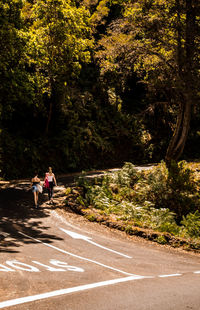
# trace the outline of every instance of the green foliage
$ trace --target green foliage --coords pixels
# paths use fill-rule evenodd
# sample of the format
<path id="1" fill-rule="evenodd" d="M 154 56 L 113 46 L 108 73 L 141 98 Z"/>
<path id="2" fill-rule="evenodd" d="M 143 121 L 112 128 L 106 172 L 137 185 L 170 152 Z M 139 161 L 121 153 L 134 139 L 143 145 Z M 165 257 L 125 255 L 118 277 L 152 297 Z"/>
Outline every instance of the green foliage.
<path id="1" fill-rule="evenodd" d="M 172 1 L 165 2 L 161 1 L 156 2 L 120 0 L 83 0 L 79 1 L 63 0 L 40 0 L 36 1 L 26 0 L 3 0 L 0 4 L 0 154 L 0 164 L 1 176 L 6 178 L 29 177 L 36 168 L 46 172 L 46 166 L 52 165 L 57 173 L 87 169 L 117 167 L 128 161 L 140 162 L 157 161 L 164 157 L 176 113 L 173 105 L 181 101 L 174 99 L 174 92 L 178 94 L 177 71 L 177 9 Z M 116 200 L 124 195 L 130 202 L 135 193 L 133 187 L 138 178 L 134 171 L 132 176 L 127 165 L 122 174 L 116 175 L 112 181 L 116 189 Z M 165 187 L 176 188 L 180 182 L 169 177 L 171 184 L 164 183 L 160 202 L 155 187 L 153 200 L 156 207 L 164 203 L 165 208 Z M 185 7 L 181 7 L 180 15 L 183 27 L 181 51 L 185 49 Z M 190 204 L 187 195 L 175 189 L 177 193 L 176 201 L 180 200 L 177 206 Z M 198 120 L 195 112 L 196 126 L 193 131 L 192 145 L 198 145 Z M 195 72 L 199 74 L 199 58 L 195 57 Z M 142 200 L 143 193 L 141 187 L 137 195 L 137 202 Z M 153 184 L 159 188 L 159 180 Z M 194 84 L 198 88 L 198 79 Z M 158 41 L 161 36 L 164 42 Z M 188 192 L 185 184 L 184 191 Z M 164 177 L 160 174 L 160 181 Z M 185 57 L 187 53 L 181 53 Z"/>
<path id="2" fill-rule="evenodd" d="M 130 203 L 130 202 L 123 201 L 122 204 L 123 209 L 123 213 L 122 218 L 125 220 L 133 220 L 135 225 L 142 227 L 150 228 L 158 231 L 165 232 L 169 232 L 174 234 L 178 234 L 179 228 L 175 221 L 175 214 L 171 212 L 170 211 L 170 210 L 166 208 L 158 209 L 155 208 L 152 203 L 146 201 L 142 206 L 134 204 L 134 202 Z"/>
<path id="3" fill-rule="evenodd" d="M 108 215 L 115 215 L 118 219 L 127 222 L 126 232 L 131 233 L 132 229 L 132 225 L 151 229 L 165 233 L 169 233 L 176 236 L 198 238 L 200 229 L 200 215 L 199 211 L 193 212 L 194 207 L 199 208 L 198 188 L 196 186 L 196 182 L 194 178 L 194 173 L 190 170 L 185 162 L 173 163 L 169 170 L 163 162 L 160 165 L 148 171 L 137 171 L 132 163 L 127 163 L 119 170 L 113 173 L 107 173 L 102 179 L 98 181 L 98 185 L 94 183 L 82 182 L 84 189 L 85 206 L 91 206 L 102 211 Z M 164 236 L 159 236 L 157 242 L 164 244 L 167 242 Z"/>
<path id="4" fill-rule="evenodd" d="M 151 1 L 141 0 L 139 1 L 121 1 L 123 7 L 122 14 L 119 20 L 113 22 L 108 28 L 107 32 L 100 41 L 97 53 L 103 74 L 108 71 L 118 72 L 118 78 L 129 75 L 132 71 L 136 71 L 146 82 L 150 82 L 149 87 L 155 87 L 157 91 L 169 92 L 169 86 L 173 84 L 176 90 L 183 86 L 180 82 L 181 76 L 177 70 L 187 66 L 187 33 L 189 25 L 187 23 L 188 14 L 192 14 L 195 21 L 195 8 L 198 9 L 198 4 L 195 2 L 193 10 L 188 13 L 189 6 L 186 6 L 174 1 Z M 196 20 L 196 26 L 193 30 L 198 37 L 198 20 Z M 198 51 L 199 47 L 195 40 L 194 50 Z M 194 56 L 192 64 L 198 64 L 198 60 Z M 176 57 L 178 51 L 178 57 Z"/>
<path id="5" fill-rule="evenodd" d="M 67 195 L 71 194 L 72 191 L 70 187 L 67 187 L 65 193 L 65 195 Z"/>
<path id="6" fill-rule="evenodd" d="M 199 34 L 199 19 L 198 15 L 199 5 L 194 1 L 157 1 L 135 0 L 137 1 L 123 1 L 123 6 L 122 15 L 118 20 L 114 21 L 108 26 L 106 34 L 98 41 L 99 45 L 96 54 L 101 70 L 102 77 L 109 86 L 115 81 L 115 89 L 120 84 L 122 89 L 126 85 L 126 81 L 135 74 L 146 87 L 147 97 L 151 105 L 149 108 L 153 114 L 154 112 L 152 108 L 159 104 L 165 107 L 171 115 L 171 121 L 175 114 L 179 121 L 175 122 L 173 127 L 174 131 L 169 145 L 167 151 L 166 157 L 169 162 L 172 159 L 178 160 L 182 154 L 188 134 L 190 119 L 190 109 L 191 105 L 195 105 L 196 99 L 199 103 L 199 83 L 200 79 L 199 60 L 196 56 L 199 52 L 199 46 L 198 42 Z M 164 131 L 162 136 L 157 143 L 169 143 Z M 152 150 L 154 146 L 155 142 L 152 138 Z M 156 139 L 158 139 L 158 135 L 154 134 Z M 171 129 L 168 128 L 167 136 Z M 183 119 L 184 124 L 180 123 Z"/>
<path id="7" fill-rule="evenodd" d="M 190 213 L 186 216 L 187 217 L 183 216 L 183 221 L 182 219 L 181 223 L 183 226 L 182 232 L 184 236 L 194 238 L 199 238 L 200 236 L 200 213 L 197 209 L 194 213 Z"/>
<path id="8" fill-rule="evenodd" d="M 197 207 L 199 207 L 199 198 L 197 188 L 197 184 L 194 177 L 192 170 L 188 169 L 186 162 L 183 161 L 178 163 L 172 162 L 170 169 L 167 168 L 165 163 L 163 162 L 151 171 L 143 181 L 139 184 L 137 189 L 139 202 L 142 202 L 146 199 L 154 204 L 156 208 L 168 208 L 172 211 L 176 213 L 177 219 L 179 221 L 182 215 L 186 215 L 190 211 L 194 210 Z"/>
<path id="9" fill-rule="evenodd" d="M 111 202 L 111 192 L 109 192 L 109 190 L 104 187 L 98 186 L 93 186 L 91 187 L 90 187 L 86 194 L 86 199 L 89 205 L 94 205 L 95 208 L 103 210 L 110 206 Z"/>
<path id="10" fill-rule="evenodd" d="M 30 82 L 31 78 L 29 72 L 26 71 L 25 64 L 27 37 L 23 30 L 23 23 L 20 14 L 22 6 L 22 0 L 14 1 L 11 0 L 7 1 L 0 2 L 0 43 L 0 81 L 1 79 L 0 88 L 0 118 L 2 127 L 7 127 L 13 120 L 13 116 L 19 112 L 23 113 L 23 108 L 25 104 L 29 105 L 32 101 L 33 95 L 33 88 Z M 15 123 L 13 122 L 12 124 L 15 131 Z"/>
<path id="11" fill-rule="evenodd" d="M 167 182 L 168 186 L 169 187 L 175 192 L 180 193 L 181 191 L 186 192 L 191 192 L 191 193 L 195 192 L 196 186 L 194 175 L 191 169 L 189 169 L 187 163 L 184 161 L 179 162 L 178 164 L 174 161 L 172 161 L 170 165 Z"/>
<path id="12" fill-rule="evenodd" d="M 42 70 L 48 70 L 46 77 L 48 86 L 48 79 L 52 78 L 57 80 L 62 78 L 62 82 L 68 84 L 70 78 L 76 77 L 77 73 L 80 72 L 80 68 L 81 66 L 80 61 L 84 62 L 89 60 L 90 56 L 88 49 L 92 47 L 92 41 L 90 36 L 89 19 L 89 12 L 83 7 L 77 8 L 73 3 L 73 1 L 50 1 L 38 0 L 32 7 L 32 16 L 33 23 L 31 28 L 32 36 L 31 41 L 37 52 L 37 58 L 33 59 L 38 67 L 42 75 Z"/>
<path id="13" fill-rule="evenodd" d="M 117 184 L 123 187 L 130 187 L 134 185 L 138 179 L 138 175 L 137 171 L 132 163 L 129 162 L 125 163 L 125 164 L 122 169 L 121 169 L 117 172 L 111 175 L 108 179 L 109 183 L 112 183 Z"/>
<path id="14" fill-rule="evenodd" d="M 85 216 L 90 222 L 94 222 L 96 219 L 94 215 L 90 214 L 89 214 Z"/>
<path id="15" fill-rule="evenodd" d="M 162 244 L 166 244 L 167 242 L 166 238 L 164 238 L 166 237 L 161 235 L 157 237 L 156 240 L 158 243 Z"/>

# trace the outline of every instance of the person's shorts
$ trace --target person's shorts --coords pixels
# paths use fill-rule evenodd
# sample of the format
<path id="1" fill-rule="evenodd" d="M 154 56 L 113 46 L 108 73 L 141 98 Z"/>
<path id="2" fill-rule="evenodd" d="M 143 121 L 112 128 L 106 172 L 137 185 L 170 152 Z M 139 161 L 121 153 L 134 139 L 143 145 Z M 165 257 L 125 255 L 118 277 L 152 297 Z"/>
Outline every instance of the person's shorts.
<path id="1" fill-rule="evenodd" d="M 49 181 L 49 189 L 53 190 L 54 184 L 54 182 Z"/>
<path id="2" fill-rule="evenodd" d="M 38 192 L 38 190 L 37 185 L 33 185 L 32 188 L 32 192 L 35 193 L 33 192 Z"/>

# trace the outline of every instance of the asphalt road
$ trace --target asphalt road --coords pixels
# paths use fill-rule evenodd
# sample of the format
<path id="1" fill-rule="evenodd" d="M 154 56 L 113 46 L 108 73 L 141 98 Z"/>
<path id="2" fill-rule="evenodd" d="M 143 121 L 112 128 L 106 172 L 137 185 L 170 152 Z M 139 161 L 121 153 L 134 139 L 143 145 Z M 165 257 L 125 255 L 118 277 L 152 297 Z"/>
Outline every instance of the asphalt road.
<path id="1" fill-rule="evenodd" d="M 189 309 L 200 310 L 200 256 L 162 246 L 134 237 L 129 237 L 124 233 L 112 230 L 96 223 L 89 222 L 82 217 L 71 212 L 63 213 L 61 209 L 57 211 L 54 207 L 45 203 L 46 195 L 39 199 L 42 204 L 39 210 L 32 209 L 32 194 L 28 189 L 29 184 L 25 181 L 18 183 L 8 184 L 0 192 L 0 309 L 29 309 L 104 310 L 184 310 Z M 65 177 L 59 179 L 59 190 L 62 190 Z"/>

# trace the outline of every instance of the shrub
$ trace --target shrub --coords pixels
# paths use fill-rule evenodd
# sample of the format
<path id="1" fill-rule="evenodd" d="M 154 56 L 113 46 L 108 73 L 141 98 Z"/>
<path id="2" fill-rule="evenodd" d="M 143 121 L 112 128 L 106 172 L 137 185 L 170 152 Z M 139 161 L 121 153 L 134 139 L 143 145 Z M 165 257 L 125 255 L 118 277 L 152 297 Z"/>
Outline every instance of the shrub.
<path id="1" fill-rule="evenodd" d="M 85 216 L 90 222 L 92 222 L 96 221 L 96 219 L 95 215 L 89 214 Z"/>
<path id="2" fill-rule="evenodd" d="M 81 183 L 85 191 L 84 200 L 85 206 L 91 205 L 96 208 L 101 210 L 105 214 L 113 214 L 117 215 L 118 219 L 126 221 L 127 225 L 126 230 L 130 234 L 132 230 L 132 225 L 148 228 L 162 232 L 167 232 L 177 236 L 196 238 L 200 237 L 200 213 L 197 209 L 199 208 L 199 197 L 197 184 L 197 180 L 195 180 L 193 171 L 189 169 L 186 162 L 172 163 L 169 170 L 164 162 L 163 162 L 156 167 L 148 171 L 137 171 L 132 163 L 125 163 L 124 167 L 120 170 L 113 173 L 105 174 L 102 179 L 97 182 L 88 182 L 85 178 L 79 179 L 79 186 Z M 161 236 L 157 241 L 164 244 L 167 241 Z M 192 211 L 196 208 L 196 212 Z"/>
<path id="3" fill-rule="evenodd" d="M 195 182 L 193 171 L 187 168 L 186 162 L 181 162 L 177 163 L 173 162 L 169 170 L 164 162 L 159 165 L 153 169 L 149 173 L 137 186 L 138 199 L 142 204 L 146 200 L 150 201 L 154 204 L 156 208 L 168 208 L 176 214 L 177 221 L 180 222 L 182 216 L 188 214 L 192 210 L 199 207 L 199 198 L 198 194 L 196 180 Z"/>
<path id="4" fill-rule="evenodd" d="M 183 224 L 182 232 L 184 236 L 189 237 L 187 236 L 194 238 L 192 237 L 196 238 L 200 237 L 200 214 L 198 210 L 197 211 L 193 213 L 189 213 L 186 217 L 184 216 L 183 215 L 183 219 L 181 222 L 182 226 Z"/>
<path id="5" fill-rule="evenodd" d="M 114 173 L 109 176 L 107 176 L 107 182 L 120 185 L 122 187 L 131 187 L 137 182 L 139 178 L 139 174 L 137 170 L 133 164 L 128 162 L 126 162 L 124 166 L 118 171 Z"/>
<path id="6" fill-rule="evenodd" d="M 158 243 L 162 244 L 166 244 L 167 242 L 166 238 L 164 237 L 166 236 L 161 235 L 157 237 L 156 240 Z"/>

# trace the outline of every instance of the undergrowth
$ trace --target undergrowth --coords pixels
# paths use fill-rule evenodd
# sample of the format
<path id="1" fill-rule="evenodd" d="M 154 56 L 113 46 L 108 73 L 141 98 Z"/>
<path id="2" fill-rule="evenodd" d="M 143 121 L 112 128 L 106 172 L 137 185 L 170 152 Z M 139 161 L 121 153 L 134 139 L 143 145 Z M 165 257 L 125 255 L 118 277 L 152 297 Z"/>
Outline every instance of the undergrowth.
<path id="1" fill-rule="evenodd" d="M 178 237 L 196 240 L 200 237 L 200 207 L 199 184 L 199 175 L 193 170 L 189 168 L 187 162 L 183 161 L 177 163 L 173 162 L 169 170 L 163 161 L 157 166 L 150 169 L 140 171 L 131 163 L 126 163 L 119 171 L 112 173 L 106 173 L 103 177 L 90 181 L 84 176 L 77 181 L 79 186 L 83 188 L 83 192 L 82 201 L 85 207 L 91 206 L 97 209 L 101 214 L 110 215 L 115 215 L 118 220 L 126 221 L 128 227 L 131 225 L 145 228 L 149 228 L 161 232 L 166 232 Z M 165 240 L 161 238 L 157 241 L 165 244 Z"/>

